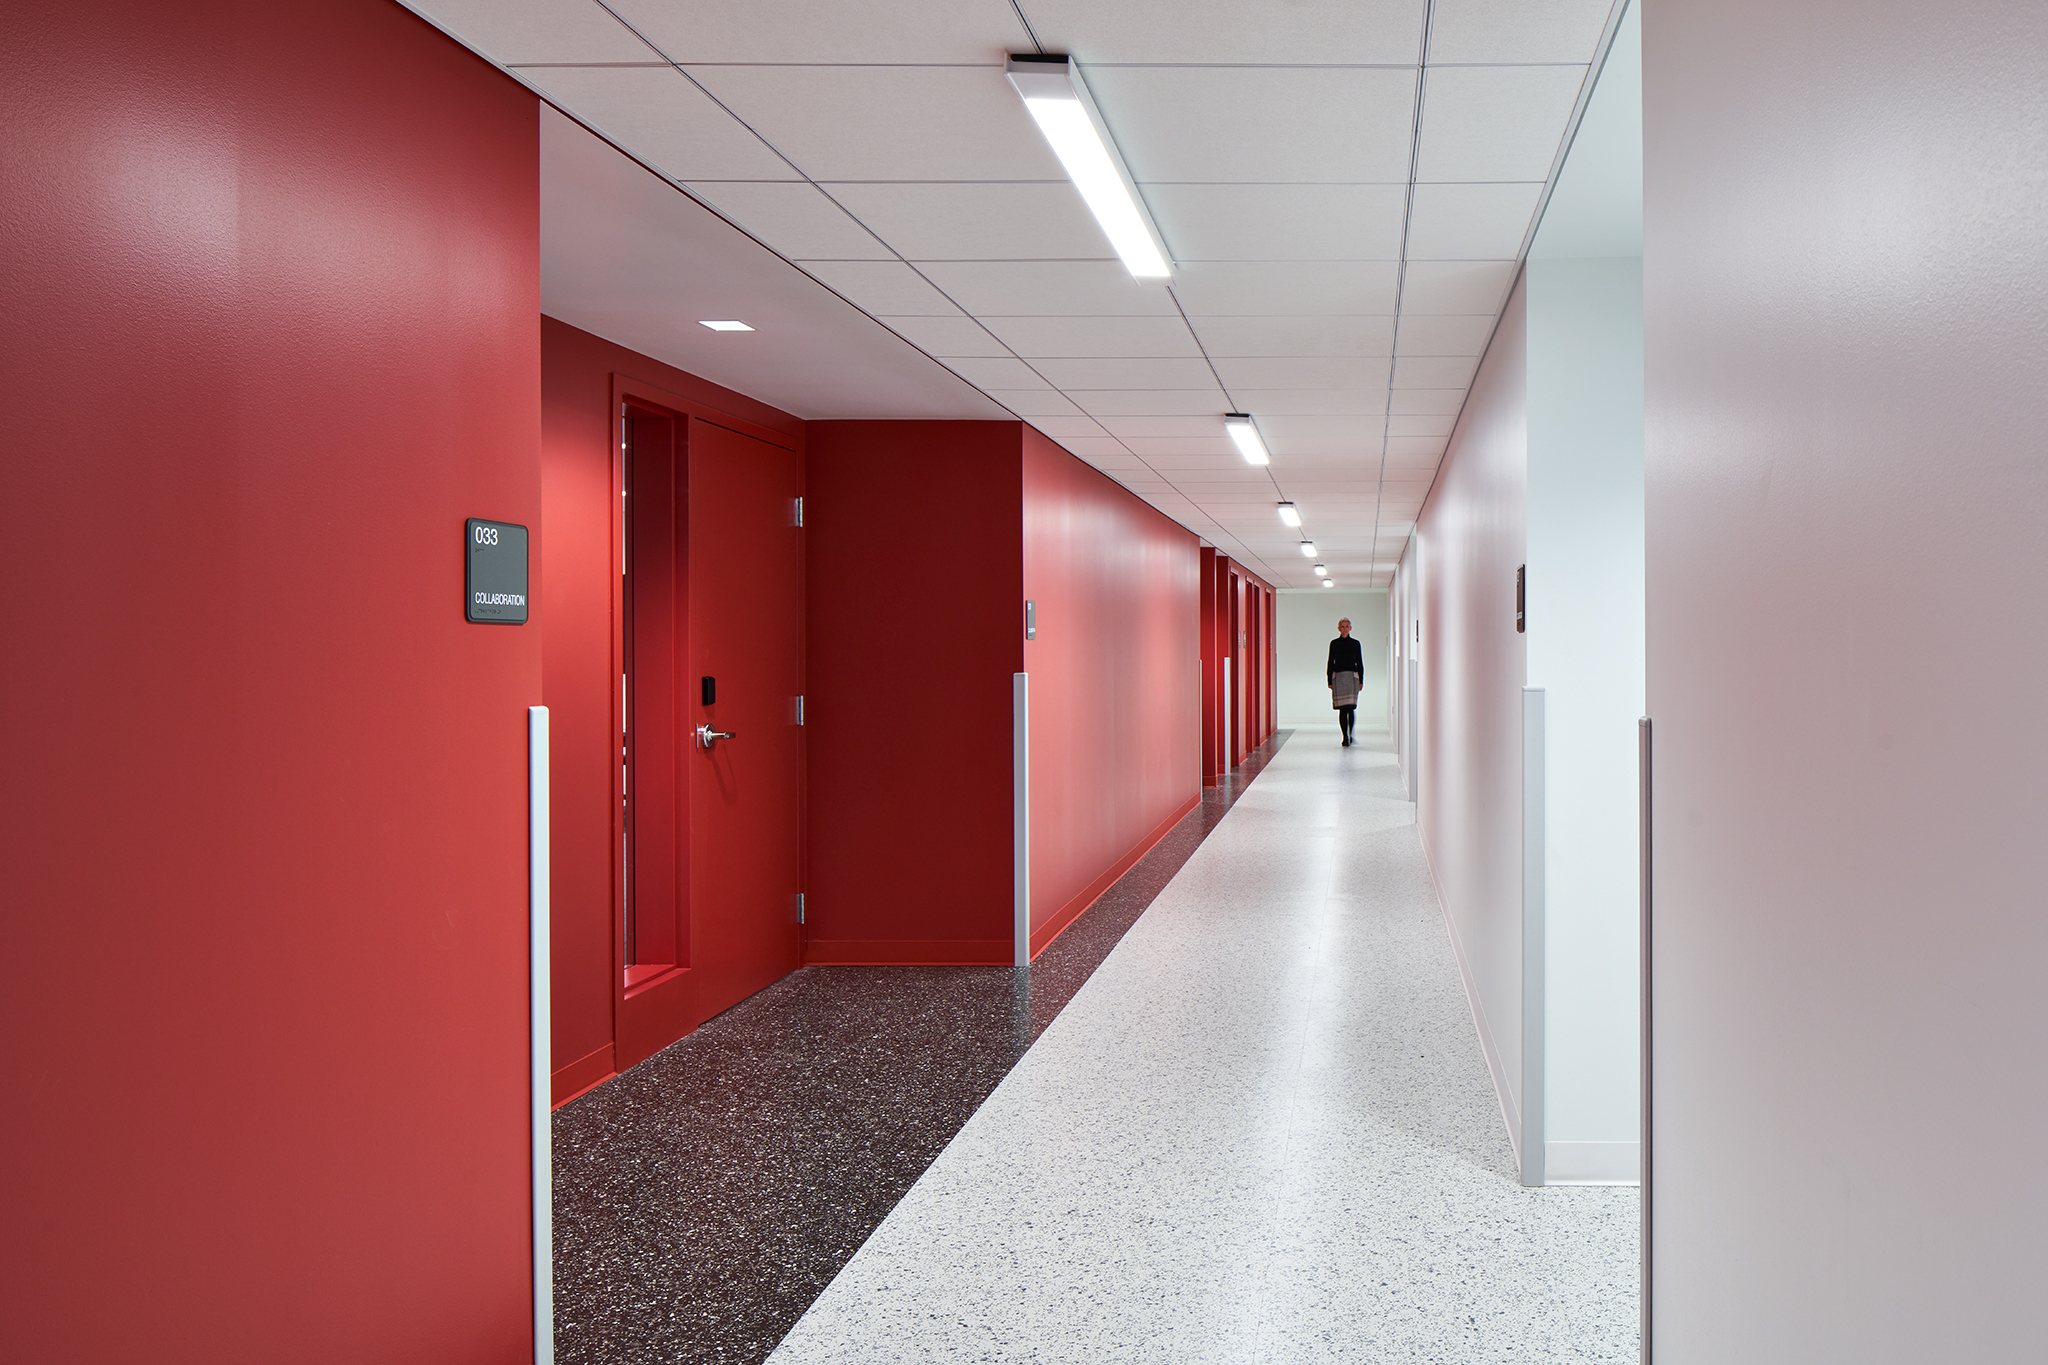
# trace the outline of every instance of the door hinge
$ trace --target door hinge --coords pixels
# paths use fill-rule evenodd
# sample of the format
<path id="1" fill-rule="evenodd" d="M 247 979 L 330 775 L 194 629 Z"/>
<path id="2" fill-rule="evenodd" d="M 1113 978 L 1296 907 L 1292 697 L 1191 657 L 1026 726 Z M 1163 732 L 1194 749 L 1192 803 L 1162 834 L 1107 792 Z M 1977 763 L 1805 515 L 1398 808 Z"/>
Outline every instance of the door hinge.
<path id="1" fill-rule="evenodd" d="M 800 727 L 805 724 L 805 697 L 801 694 L 795 697 L 795 724 Z"/>
<path id="2" fill-rule="evenodd" d="M 805 893 L 797 893 L 796 898 L 796 917 L 798 925 L 805 923 Z"/>
<path id="3" fill-rule="evenodd" d="M 804 527 L 804 499 L 801 495 L 794 500 L 794 514 L 796 527 L 800 528 Z"/>

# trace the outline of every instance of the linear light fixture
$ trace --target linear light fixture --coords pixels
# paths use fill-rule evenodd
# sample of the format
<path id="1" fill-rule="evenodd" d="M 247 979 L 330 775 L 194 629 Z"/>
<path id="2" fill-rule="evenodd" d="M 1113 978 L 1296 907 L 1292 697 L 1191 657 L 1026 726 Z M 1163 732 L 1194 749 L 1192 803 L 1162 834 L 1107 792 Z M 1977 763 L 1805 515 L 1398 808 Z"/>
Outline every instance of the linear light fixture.
<path id="1" fill-rule="evenodd" d="M 1075 64 L 1065 55 L 1019 54 L 1008 57 L 1006 74 L 1130 273 L 1140 280 L 1161 280 L 1171 277 L 1171 265 L 1158 232 Z"/>
<path id="2" fill-rule="evenodd" d="M 1283 524 L 1292 528 L 1298 528 L 1302 524 L 1300 514 L 1295 504 L 1290 501 L 1284 501 L 1277 504 L 1279 517 Z"/>
<path id="3" fill-rule="evenodd" d="M 1300 550 L 1304 557 L 1314 559 L 1317 553 L 1316 545 L 1311 540 L 1303 540 L 1300 544 Z"/>
<path id="4" fill-rule="evenodd" d="M 735 320 L 700 320 L 700 325 L 717 332 L 750 332 L 755 330 L 749 325 L 743 322 Z"/>
<path id="5" fill-rule="evenodd" d="M 1313 565 L 1313 571 L 1318 578 L 1328 578 L 1328 573 L 1327 567 L 1319 562 Z"/>
<path id="6" fill-rule="evenodd" d="M 1325 588 L 1334 588 L 1336 585 L 1332 579 L 1325 577 L 1322 581 L 1321 586 Z"/>
<path id="7" fill-rule="evenodd" d="M 1262 466 L 1270 464 L 1270 456 L 1250 416 L 1242 413 L 1232 413 L 1225 416 L 1226 432 L 1248 462 L 1253 465 Z"/>

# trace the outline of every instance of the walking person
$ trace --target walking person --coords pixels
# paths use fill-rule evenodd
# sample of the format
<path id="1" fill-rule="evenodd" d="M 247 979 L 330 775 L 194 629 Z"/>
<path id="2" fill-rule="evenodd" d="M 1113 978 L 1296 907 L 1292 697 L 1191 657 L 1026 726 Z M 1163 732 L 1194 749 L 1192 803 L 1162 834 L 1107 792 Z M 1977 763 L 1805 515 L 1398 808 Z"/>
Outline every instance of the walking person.
<path id="1" fill-rule="evenodd" d="M 1352 746 L 1356 704 L 1363 675 L 1363 658 L 1360 643 L 1351 637 L 1351 621 L 1342 618 L 1338 623 L 1338 637 L 1330 642 L 1326 671 L 1334 708 L 1338 714 L 1343 748 Z"/>

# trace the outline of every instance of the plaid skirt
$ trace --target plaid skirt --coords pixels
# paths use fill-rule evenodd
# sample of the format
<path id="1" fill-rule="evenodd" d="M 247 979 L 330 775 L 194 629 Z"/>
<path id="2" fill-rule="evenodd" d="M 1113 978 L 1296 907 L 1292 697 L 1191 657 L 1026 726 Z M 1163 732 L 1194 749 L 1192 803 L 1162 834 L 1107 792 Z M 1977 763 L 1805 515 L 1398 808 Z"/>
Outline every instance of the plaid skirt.
<path id="1" fill-rule="evenodd" d="M 1356 705 L 1361 679 L 1359 674 L 1346 671 L 1332 674 L 1330 683 L 1333 700 L 1333 710 Z"/>

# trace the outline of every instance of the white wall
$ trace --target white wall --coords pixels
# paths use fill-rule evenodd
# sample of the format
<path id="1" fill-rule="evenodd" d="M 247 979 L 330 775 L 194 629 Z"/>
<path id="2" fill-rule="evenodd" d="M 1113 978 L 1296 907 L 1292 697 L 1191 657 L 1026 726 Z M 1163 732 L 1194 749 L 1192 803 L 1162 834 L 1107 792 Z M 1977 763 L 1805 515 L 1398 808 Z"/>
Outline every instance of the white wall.
<path id="1" fill-rule="evenodd" d="M 1526 434 L 1525 295 L 1517 283 L 1480 367 L 1415 533 L 1412 608 L 1421 617 L 1418 821 L 1510 1133 L 1520 1143 L 1521 1065 L 1521 692 L 1526 674 L 1524 639 L 1514 626 L 1515 571 L 1524 561 Z"/>
<path id="2" fill-rule="evenodd" d="M 1276 633 L 1279 724 L 1284 727 L 1337 725 L 1325 674 L 1329 642 L 1336 637 L 1336 620 L 1350 617 L 1353 637 L 1360 642 L 1365 668 L 1357 709 L 1357 724 L 1370 728 L 1385 724 L 1387 702 L 1388 592 L 1335 589 L 1281 589 L 1277 590 Z"/>
<path id="3" fill-rule="evenodd" d="M 1544 1099 L 1547 1179 L 1636 1179 L 1639 1123 L 1638 804 L 1637 722 L 1644 709 L 1641 260 L 1531 260 L 1528 264 L 1528 681 L 1545 689 Z"/>
<path id="4" fill-rule="evenodd" d="M 1936 5 L 1860 0 L 1654 0 L 1644 23 L 1648 692 L 1654 722 L 1652 1316 L 1656 1365 L 2039 1360 L 2041 1283 L 2048 1277 L 2048 1166 L 2037 1154 L 2048 1127 L 2048 709 L 2043 567 L 2048 561 L 2048 249 L 2048 5 L 2032 0 Z"/>
<path id="5" fill-rule="evenodd" d="M 1640 26 L 1631 12 L 1619 29 L 1527 263 L 1529 684 L 1545 690 L 1543 1094 L 1546 1180 L 1635 1180 L 1638 1172 L 1640 1030 L 1637 723 L 1644 709 L 1643 516 L 1643 403 Z"/>

